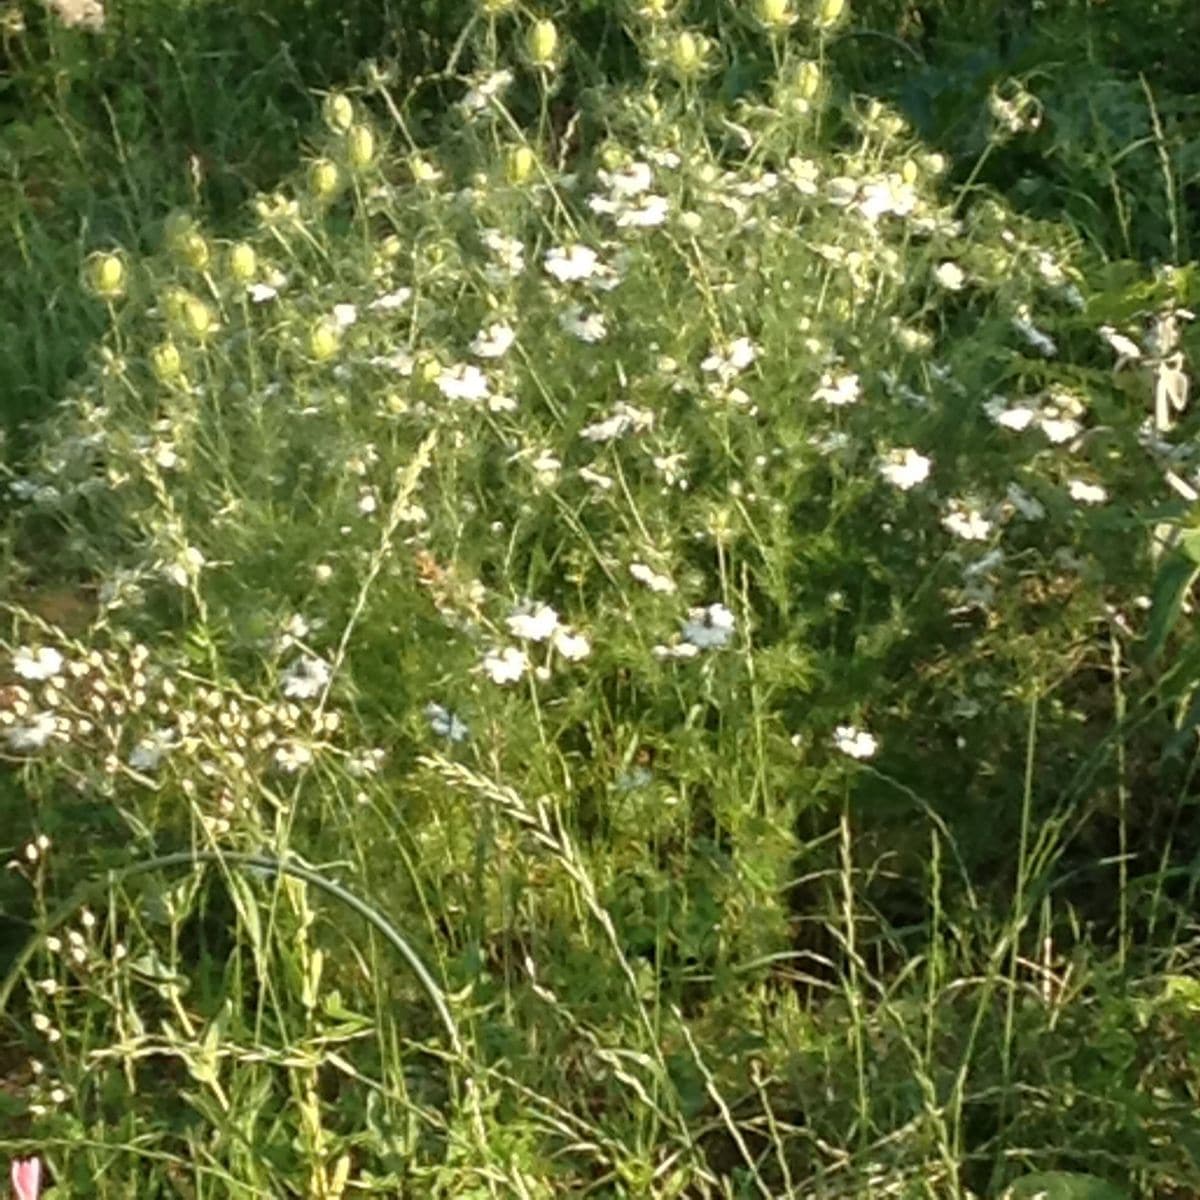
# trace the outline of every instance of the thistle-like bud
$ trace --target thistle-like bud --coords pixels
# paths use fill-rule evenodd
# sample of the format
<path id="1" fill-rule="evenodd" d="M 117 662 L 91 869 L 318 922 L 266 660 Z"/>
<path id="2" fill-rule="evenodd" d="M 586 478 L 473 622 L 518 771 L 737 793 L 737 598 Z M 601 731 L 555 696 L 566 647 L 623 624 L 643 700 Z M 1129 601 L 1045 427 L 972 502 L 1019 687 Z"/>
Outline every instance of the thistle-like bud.
<path id="1" fill-rule="evenodd" d="M 308 172 L 308 182 L 309 190 L 316 199 L 323 201 L 327 200 L 336 194 L 340 184 L 340 174 L 335 163 L 327 159 L 319 159 L 310 164 Z"/>
<path id="2" fill-rule="evenodd" d="M 348 97 L 340 93 L 330 93 L 323 102 L 322 113 L 326 124 L 333 133 L 344 134 L 350 129 L 354 122 L 355 113 L 353 104 Z"/>
<path id="3" fill-rule="evenodd" d="M 206 337 L 215 328 L 215 319 L 212 311 L 206 303 L 198 298 L 189 296 L 182 304 L 181 313 L 181 322 L 183 326 L 190 334 L 199 339 Z"/>
<path id="4" fill-rule="evenodd" d="M 164 383 L 169 383 L 179 378 L 182 371 L 182 361 L 179 351 L 173 342 L 167 341 L 155 347 L 151 353 L 151 367 L 157 379 Z"/>
<path id="5" fill-rule="evenodd" d="M 123 258 L 117 253 L 100 252 L 91 256 L 87 262 L 85 275 L 88 285 L 95 294 L 105 299 L 114 299 L 124 294 L 127 273 Z"/>
<path id="6" fill-rule="evenodd" d="M 827 30 L 833 27 L 842 17 L 846 8 L 846 0 L 821 0 L 818 10 L 816 22 L 819 29 Z"/>
<path id="7" fill-rule="evenodd" d="M 208 242 L 201 233 L 196 230 L 190 230 L 177 240 L 174 245 L 175 252 L 184 263 L 196 270 L 203 270 L 208 266 L 210 259 L 210 250 Z"/>
<path id="8" fill-rule="evenodd" d="M 558 30 L 550 20 L 537 20 L 530 28 L 526 38 L 526 47 L 530 59 L 536 66 L 552 66 L 559 44 Z"/>
<path id="9" fill-rule="evenodd" d="M 341 340 L 339 327 L 333 322 L 326 318 L 317 322 L 310 331 L 308 341 L 308 349 L 311 357 L 318 361 L 325 361 L 333 357 L 339 349 Z"/>
<path id="10" fill-rule="evenodd" d="M 532 175 L 536 166 L 536 157 L 531 149 L 523 144 L 510 148 L 507 152 L 505 158 L 505 174 L 509 183 L 518 186 L 524 184 Z"/>
<path id="11" fill-rule="evenodd" d="M 670 46 L 670 60 L 676 71 L 683 75 L 691 75 L 702 69 L 707 49 L 706 40 L 701 36 L 685 30 L 676 35 Z"/>
<path id="12" fill-rule="evenodd" d="M 366 124 L 356 124 L 349 129 L 347 136 L 347 156 L 352 166 L 359 169 L 366 168 L 375 158 L 375 139 L 372 131 Z"/>
<path id="13" fill-rule="evenodd" d="M 755 14 L 760 23 L 769 29 L 777 30 L 786 28 L 794 23 L 796 18 L 791 6 L 790 0 L 756 0 L 755 9 Z"/>
<path id="14" fill-rule="evenodd" d="M 246 283 L 253 279 L 257 270 L 257 256 L 252 246 L 244 242 L 240 242 L 231 247 L 228 257 L 228 266 L 229 272 L 235 280 L 241 283 Z"/>

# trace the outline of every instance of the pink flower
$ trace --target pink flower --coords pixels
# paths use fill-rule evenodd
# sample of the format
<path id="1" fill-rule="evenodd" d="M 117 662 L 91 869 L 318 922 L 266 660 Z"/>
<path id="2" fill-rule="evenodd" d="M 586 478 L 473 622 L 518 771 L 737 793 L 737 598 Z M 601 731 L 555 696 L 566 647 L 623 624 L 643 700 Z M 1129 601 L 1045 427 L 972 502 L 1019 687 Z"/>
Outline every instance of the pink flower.
<path id="1" fill-rule="evenodd" d="M 40 1191 L 41 1165 L 39 1157 L 14 1160 L 11 1165 L 11 1179 L 15 1200 L 37 1200 Z"/>

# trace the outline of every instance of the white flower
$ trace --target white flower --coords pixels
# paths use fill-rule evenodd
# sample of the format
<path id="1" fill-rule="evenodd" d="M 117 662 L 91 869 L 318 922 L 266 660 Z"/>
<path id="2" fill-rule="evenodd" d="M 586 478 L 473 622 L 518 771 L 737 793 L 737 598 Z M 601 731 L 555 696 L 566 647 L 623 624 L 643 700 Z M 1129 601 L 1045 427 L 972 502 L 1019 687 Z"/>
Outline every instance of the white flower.
<path id="1" fill-rule="evenodd" d="M 496 265 L 485 268 L 485 274 L 490 281 L 500 283 L 520 275 L 525 269 L 525 247 L 520 240 L 508 237 L 496 229 L 487 229 L 481 235 L 481 240 L 497 261 Z"/>
<path id="2" fill-rule="evenodd" d="M 470 351 L 478 357 L 491 359 L 503 357 L 515 341 L 515 332 L 506 322 L 494 322 L 479 332 L 470 344 Z"/>
<path id="3" fill-rule="evenodd" d="M 332 315 L 334 324 L 338 327 L 344 329 L 353 325 L 357 322 L 358 316 L 357 306 L 349 303 L 339 303 L 334 306 Z"/>
<path id="4" fill-rule="evenodd" d="M 617 171 L 611 172 L 602 169 L 598 173 L 599 179 L 614 198 L 623 199 L 633 198 L 650 189 L 653 183 L 653 176 L 650 166 L 644 162 L 636 161 Z"/>
<path id="5" fill-rule="evenodd" d="M 524 651 L 513 647 L 507 647 L 502 650 L 494 650 L 487 653 L 484 657 L 481 664 L 483 670 L 493 682 L 504 685 L 517 681 L 529 669 L 529 660 Z"/>
<path id="6" fill-rule="evenodd" d="M 669 202 L 665 197 L 655 194 L 640 197 L 637 201 L 624 207 L 616 216 L 615 222 L 618 228 L 656 228 L 665 223 L 669 214 Z"/>
<path id="7" fill-rule="evenodd" d="M 395 350 L 391 354 L 373 356 L 367 360 L 370 365 L 387 369 L 395 372 L 403 377 L 411 377 L 416 362 L 412 355 L 402 350 Z"/>
<path id="8" fill-rule="evenodd" d="M 454 744 L 463 741 L 469 736 L 469 728 L 458 716 L 441 705 L 431 701 L 425 707 L 424 712 L 435 735 L 445 738 Z"/>
<path id="9" fill-rule="evenodd" d="M 1104 487 L 1079 479 L 1071 479 L 1068 484 L 1068 491 L 1071 498 L 1077 502 L 1092 505 L 1105 503 L 1108 498 L 1108 493 Z"/>
<path id="10" fill-rule="evenodd" d="M 675 593 L 676 586 L 673 580 L 668 576 L 654 572 L 647 564 L 639 562 L 630 563 L 629 570 L 634 579 L 643 584 L 653 592 L 665 594 Z"/>
<path id="11" fill-rule="evenodd" d="M 757 357 L 758 349 L 748 337 L 736 338 L 725 350 L 715 346 L 701 363 L 701 369 L 706 372 L 715 373 L 723 380 L 729 380 L 752 364 Z"/>
<path id="12" fill-rule="evenodd" d="M 879 460 L 878 469 L 881 476 L 888 482 L 905 491 L 928 479 L 931 469 L 931 460 L 910 447 L 893 449 Z"/>
<path id="13" fill-rule="evenodd" d="M 129 765 L 137 771 L 155 771 L 164 757 L 177 745 L 177 736 L 174 730 L 167 728 L 162 728 L 154 731 L 141 740 L 130 754 Z"/>
<path id="14" fill-rule="evenodd" d="M 835 729 L 833 739 L 835 748 L 850 757 L 861 760 L 873 757 L 877 751 L 878 745 L 876 738 L 871 734 L 852 725 L 841 725 Z"/>
<path id="15" fill-rule="evenodd" d="M 1070 440 L 1079 434 L 1081 427 L 1080 423 L 1073 417 L 1059 414 L 1054 409 L 1047 409 L 1039 416 L 1039 426 L 1048 439 L 1054 444 L 1061 444 Z"/>
<path id="16" fill-rule="evenodd" d="M 359 513 L 365 516 L 371 515 L 377 511 L 378 505 L 378 498 L 373 488 L 369 487 L 364 487 L 360 489 L 357 507 Z"/>
<path id="17" fill-rule="evenodd" d="M 586 427 L 580 431 L 580 437 L 593 442 L 606 442 L 614 440 L 628 432 L 641 433 L 653 427 L 655 417 L 653 411 L 636 408 L 623 402 L 617 402 L 611 415 L 603 421 Z"/>
<path id="18" fill-rule="evenodd" d="M 574 632 L 562 626 L 558 626 L 554 631 L 552 637 L 552 644 L 554 648 L 565 660 L 573 662 L 580 661 L 589 656 L 591 652 L 591 642 L 585 635 Z"/>
<path id="19" fill-rule="evenodd" d="M 1043 519 L 1046 515 L 1045 508 L 1036 498 L 1029 494 L 1016 483 L 1012 482 L 1008 486 L 1006 492 L 1007 498 L 1017 512 L 1026 520 L 1035 521 Z"/>
<path id="20" fill-rule="evenodd" d="M 548 484 L 555 482 L 562 467 L 561 460 L 548 451 L 542 451 L 531 461 L 530 465 L 541 483 Z"/>
<path id="21" fill-rule="evenodd" d="M 544 257 L 543 264 L 545 271 L 561 283 L 590 279 L 596 271 L 598 263 L 597 253 L 588 247 L 576 244 L 569 247 L 553 247 Z"/>
<path id="22" fill-rule="evenodd" d="M 598 312 L 585 313 L 581 306 L 570 306 L 559 315 L 559 324 L 562 329 L 584 342 L 594 344 L 603 340 L 607 335 L 607 326 L 603 315 Z"/>
<path id="23" fill-rule="evenodd" d="M 941 286 L 951 291 L 959 291 L 965 286 L 966 276 L 962 269 L 955 263 L 951 261 L 944 261 L 935 268 L 933 275 L 936 282 Z"/>
<path id="24" fill-rule="evenodd" d="M 307 746 L 297 741 L 289 741 L 279 746 L 274 753 L 274 760 L 277 766 L 286 774 L 293 774 L 313 761 L 312 750 Z"/>
<path id="25" fill-rule="evenodd" d="M 50 647 L 39 647 L 35 650 L 23 645 L 14 655 L 13 668 L 20 677 L 34 682 L 49 679 L 60 673 L 64 663 L 62 655 L 56 650 Z"/>
<path id="26" fill-rule="evenodd" d="M 506 620 L 506 626 L 513 635 L 521 639 L 538 642 L 547 640 L 554 634 L 559 624 L 558 615 L 552 607 L 541 603 L 527 602 L 518 607 Z"/>
<path id="27" fill-rule="evenodd" d="M 7 730 L 6 739 L 10 748 L 19 753 L 32 752 L 43 749 L 57 731 L 57 719 L 52 712 L 40 712 L 32 716 L 25 724 L 13 725 Z"/>
<path id="28" fill-rule="evenodd" d="M 869 221 L 875 221 L 887 214 L 903 217 L 909 215 L 916 206 L 918 198 L 915 189 L 896 173 L 892 173 L 884 178 L 868 182 L 863 187 L 858 209 Z"/>
<path id="29" fill-rule="evenodd" d="M 408 287 L 400 287 L 392 291 L 380 295 L 370 302 L 368 308 L 373 311 L 393 311 L 402 307 L 408 303 L 412 295 L 412 290 Z"/>
<path id="30" fill-rule="evenodd" d="M 278 295 L 278 288 L 266 283 L 258 282 L 248 285 L 247 290 L 248 296 L 252 303 L 263 304 L 275 299 Z"/>
<path id="31" fill-rule="evenodd" d="M 460 103 L 465 113 L 471 115 L 486 109 L 492 99 L 499 95 L 513 80 L 513 73 L 505 68 L 486 75 L 472 88 L 465 94 Z"/>
<path id="32" fill-rule="evenodd" d="M 481 401 L 488 396 L 489 386 L 487 377 L 474 364 L 458 364 L 441 371 L 436 380 L 436 385 L 446 399 L 473 402 Z"/>
<path id="33" fill-rule="evenodd" d="M 860 399 L 861 391 L 859 375 L 850 373 L 834 377 L 825 372 L 821 379 L 821 385 L 814 393 L 812 398 L 831 407 L 840 407 L 855 403 Z"/>
<path id="34" fill-rule="evenodd" d="M 942 525 L 954 535 L 968 541 L 984 541 L 992 531 L 992 525 L 977 508 L 965 501 L 955 499 L 950 501 L 947 511 L 942 518 Z"/>
<path id="35" fill-rule="evenodd" d="M 707 606 L 690 608 L 687 620 L 683 624 L 683 636 L 686 641 L 701 649 L 722 648 L 727 645 L 732 638 L 735 626 L 735 618 L 733 613 L 721 603 L 715 603 Z"/>
<path id="36" fill-rule="evenodd" d="M 1019 431 L 1026 429 L 1038 418 L 1038 412 L 1032 407 L 1025 405 L 1017 405 L 1009 406 L 1006 399 L 999 395 L 993 395 L 983 405 L 985 413 L 995 423 L 1010 430 Z"/>
<path id="37" fill-rule="evenodd" d="M 285 696 L 292 699 L 306 700 L 315 698 L 323 692 L 331 677 L 331 671 L 328 665 L 322 660 L 308 656 L 301 656 L 291 665 L 282 678 L 282 691 Z"/>

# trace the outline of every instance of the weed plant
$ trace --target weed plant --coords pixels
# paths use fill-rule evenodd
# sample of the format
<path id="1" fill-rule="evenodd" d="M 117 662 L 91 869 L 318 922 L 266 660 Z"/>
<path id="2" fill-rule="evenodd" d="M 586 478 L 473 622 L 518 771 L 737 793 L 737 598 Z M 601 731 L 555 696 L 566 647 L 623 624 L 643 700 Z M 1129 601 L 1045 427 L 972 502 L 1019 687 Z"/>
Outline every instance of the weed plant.
<path id="1" fill-rule="evenodd" d="M 756 39 L 769 70 L 734 102 L 721 91 L 731 45 L 650 0 L 624 23 L 643 78 L 606 82 L 556 24 L 494 0 L 475 12 L 439 74 L 407 91 L 379 70 L 330 95 L 292 174 L 258 197 L 236 236 L 214 234 L 203 206 L 172 213 L 155 248 L 93 240 L 79 274 L 106 332 L 26 469 L 10 478 L 0 731 L 16 792 L 12 859 L 38 933 L 2 990 L 14 1153 L 39 1147 L 64 1193 L 262 1196 L 1000 1196 L 1018 1176 L 1179 1197 L 1199 1188 L 1192 938 L 1196 650 L 1174 653 L 1199 555 L 1187 512 L 1199 486 L 1186 383 L 1198 282 L 1183 262 L 1135 278 L 1114 269 L 1069 226 L 1037 220 L 948 171 L 895 108 L 847 90 L 830 61 L 847 16 L 838 0 L 721 10 L 731 38 Z M 1039 101 L 1015 82 L 992 96 L 990 145 L 1034 131 Z"/>

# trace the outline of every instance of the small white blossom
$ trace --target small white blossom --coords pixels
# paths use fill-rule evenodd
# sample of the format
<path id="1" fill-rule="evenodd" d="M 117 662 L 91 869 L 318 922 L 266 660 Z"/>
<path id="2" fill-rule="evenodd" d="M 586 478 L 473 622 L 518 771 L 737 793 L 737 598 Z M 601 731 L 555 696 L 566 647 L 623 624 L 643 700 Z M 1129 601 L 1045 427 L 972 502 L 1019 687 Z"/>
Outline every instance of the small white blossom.
<path id="1" fill-rule="evenodd" d="M 252 303 L 262 304 L 276 299 L 279 293 L 277 288 L 267 283 L 257 282 L 247 286 L 247 294 Z"/>
<path id="2" fill-rule="evenodd" d="M 831 407 L 840 407 L 855 403 L 861 398 L 861 387 L 859 375 L 851 373 L 843 374 L 835 377 L 826 372 L 821 378 L 821 383 L 812 398 Z"/>
<path id="3" fill-rule="evenodd" d="M 440 371 L 435 384 L 446 399 L 476 402 L 486 399 L 489 392 L 488 377 L 472 364 L 458 364 Z"/>
<path id="4" fill-rule="evenodd" d="M 49 679 L 61 672 L 64 662 L 62 655 L 52 647 L 40 647 L 33 649 L 22 645 L 14 655 L 13 668 L 17 675 L 30 681 L 41 681 Z"/>
<path id="5" fill-rule="evenodd" d="M 485 269 L 485 275 L 491 282 L 500 283 L 520 275 L 525 270 L 525 247 L 520 240 L 509 237 L 494 229 L 488 229 L 481 234 L 481 241 L 494 257 L 497 262 Z"/>
<path id="6" fill-rule="evenodd" d="M 1079 479 L 1071 479 L 1068 483 L 1068 492 L 1071 498 L 1077 502 L 1092 505 L 1101 504 L 1107 501 L 1108 493 L 1104 487 Z"/>
<path id="7" fill-rule="evenodd" d="M 588 247 L 576 244 L 569 247 L 553 247 L 545 256 L 543 263 L 545 271 L 561 283 L 586 280 L 592 277 L 596 272 L 598 264 L 598 255 Z"/>
<path id="8" fill-rule="evenodd" d="M 923 482 L 929 477 L 932 465 L 930 459 L 911 448 L 895 448 L 879 459 L 878 470 L 884 480 L 902 490 L 906 491 Z"/>
<path id="9" fill-rule="evenodd" d="M 845 755 L 858 760 L 868 759 L 876 754 L 878 747 L 877 739 L 871 734 L 852 725 L 841 725 L 835 729 L 833 739 L 835 748 Z"/>
<path id="10" fill-rule="evenodd" d="M 556 652 L 564 659 L 571 662 L 581 661 L 590 655 L 592 646 L 589 639 L 583 634 L 572 631 L 562 626 L 557 626 L 552 635 L 552 645 Z"/>
<path id="11" fill-rule="evenodd" d="M 690 608 L 687 620 L 683 624 L 683 639 L 701 649 L 722 648 L 730 642 L 735 628 L 735 618 L 733 613 L 721 603 L 715 603 L 707 606 Z"/>
<path id="12" fill-rule="evenodd" d="M 558 615 L 550 605 L 528 602 L 518 607 L 506 620 L 506 626 L 513 635 L 521 639 L 538 642 L 547 640 L 554 634 L 559 624 Z"/>
<path id="13" fill-rule="evenodd" d="M 708 355 L 701 363 L 701 369 L 706 372 L 715 373 L 724 381 L 728 381 L 751 365 L 757 357 L 758 349 L 748 337 L 741 337 L 734 340 L 727 348 L 713 347 Z"/>
<path id="14" fill-rule="evenodd" d="M 44 748 L 57 731 L 58 726 L 57 719 L 53 713 L 44 711 L 33 715 L 24 723 L 10 726 L 6 733 L 6 740 L 12 750 L 22 753 L 34 752 Z"/>
<path id="15" fill-rule="evenodd" d="M 334 324 L 338 327 L 344 329 L 354 325 L 358 319 L 357 307 L 349 303 L 339 303 L 334 306 L 332 314 Z"/>
<path id="16" fill-rule="evenodd" d="M 529 669 L 529 660 L 524 651 L 513 647 L 507 647 L 501 650 L 493 650 L 484 655 L 481 665 L 483 670 L 494 683 L 504 685 L 515 682 Z"/>
<path id="17" fill-rule="evenodd" d="M 663 225 L 669 216 L 669 203 L 665 196 L 654 194 L 639 197 L 636 201 L 621 208 L 616 214 L 615 223 L 618 228 L 655 228 Z"/>
<path id="18" fill-rule="evenodd" d="M 585 466 L 578 469 L 579 478 L 599 488 L 603 491 L 608 491 L 615 485 L 612 477 Z"/>
<path id="19" fill-rule="evenodd" d="M 955 263 L 951 261 L 944 261 L 935 268 L 933 275 L 936 282 L 942 287 L 950 291 L 959 291 L 965 286 L 966 276 L 963 270 Z"/>
<path id="20" fill-rule="evenodd" d="M 975 506 L 963 500 L 952 500 L 942 518 L 942 524 L 948 531 L 956 536 L 969 541 L 984 541 L 992 531 L 992 525 Z"/>
<path id="21" fill-rule="evenodd" d="M 282 678 L 282 692 L 289 699 L 308 700 L 319 696 L 326 687 L 331 677 L 330 667 L 323 660 L 308 656 L 302 656 L 291 665 Z"/>
<path id="22" fill-rule="evenodd" d="M 424 712 L 435 735 L 445 738 L 453 743 L 463 742 L 469 735 L 469 728 L 458 716 L 441 705 L 431 701 L 425 707 Z"/>
<path id="23" fill-rule="evenodd" d="M 676 586 L 673 580 L 667 575 L 656 573 L 646 564 L 639 562 L 630 563 L 629 570 L 634 579 L 643 584 L 653 592 L 665 594 L 671 594 L 675 592 Z"/>
<path id="24" fill-rule="evenodd" d="M 640 409 L 622 402 L 616 402 L 612 415 L 603 421 L 586 427 L 580 431 L 580 437 L 593 442 L 606 442 L 614 440 L 628 432 L 641 433 L 653 428 L 655 417 L 651 410 Z"/>
<path id="25" fill-rule="evenodd" d="M 593 344 L 600 342 L 607 336 L 607 326 L 603 315 L 596 311 L 587 313 L 579 306 L 570 306 L 559 315 L 559 326 L 566 332 L 586 343 Z"/>
<path id="26" fill-rule="evenodd" d="M 479 332 L 470 344 L 470 352 L 478 357 L 492 359 L 503 357 L 511 347 L 515 339 L 515 332 L 506 322 L 494 322 Z"/>
<path id="27" fill-rule="evenodd" d="M 176 732 L 169 728 L 162 728 L 154 731 L 139 741 L 130 754 L 129 765 L 137 771 L 155 771 L 165 756 L 177 745 L 178 739 Z"/>
<path id="28" fill-rule="evenodd" d="M 1021 431 L 1027 428 L 1039 418 L 1037 410 L 1027 405 L 1009 405 L 1004 396 L 994 395 L 983 404 L 984 411 L 993 422 L 1002 427 L 1015 431 Z"/>
<path id="29" fill-rule="evenodd" d="M 312 762 L 313 756 L 311 749 L 307 746 L 297 741 L 289 741 L 279 746 L 276 750 L 273 757 L 276 764 L 285 774 L 293 774 Z"/>
<path id="30" fill-rule="evenodd" d="M 412 295 L 412 289 L 408 287 L 401 287 L 380 295 L 369 303 L 368 308 L 373 311 L 395 311 L 408 303 Z"/>
<path id="31" fill-rule="evenodd" d="M 1101 336 L 1118 356 L 1117 368 L 1121 367 L 1127 363 L 1140 360 L 1142 356 L 1142 350 L 1136 343 L 1110 326 L 1104 324 L 1098 331 Z"/>
<path id="32" fill-rule="evenodd" d="M 652 650 L 653 655 L 658 661 L 685 660 L 697 657 L 701 651 L 700 646 L 686 641 L 670 645 L 655 645 Z"/>

